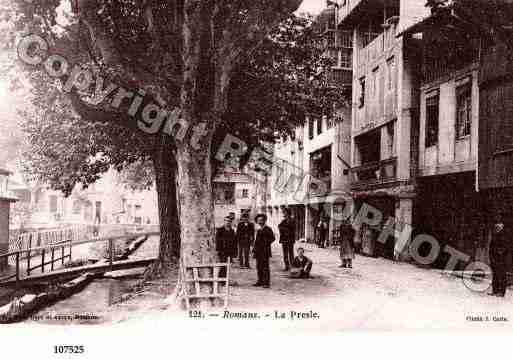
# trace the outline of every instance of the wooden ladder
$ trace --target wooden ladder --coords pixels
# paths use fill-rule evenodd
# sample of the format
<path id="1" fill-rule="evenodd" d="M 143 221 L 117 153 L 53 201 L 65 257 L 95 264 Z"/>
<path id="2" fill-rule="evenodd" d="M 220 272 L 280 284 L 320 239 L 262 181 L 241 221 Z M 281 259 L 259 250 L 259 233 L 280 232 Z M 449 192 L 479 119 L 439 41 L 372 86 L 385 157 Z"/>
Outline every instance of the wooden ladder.
<path id="1" fill-rule="evenodd" d="M 226 263 L 194 264 L 189 264 L 182 262 L 181 270 L 182 282 L 182 287 L 181 296 L 185 301 L 187 311 L 190 309 L 190 303 L 191 299 L 219 298 L 223 300 L 225 310 L 228 306 L 229 290 L 230 265 L 231 259 L 229 257 Z M 211 283 L 212 292 L 208 293 L 202 293 L 200 283 Z M 200 277 L 199 273 L 200 269 L 213 275 L 206 277 Z M 219 273 L 222 268 L 226 268 L 226 277 L 219 277 Z M 220 292 L 220 284 L 224 283 L 225 290 Z M 192 292 L 189 292 L 191 282 L 193 285 Z"/>

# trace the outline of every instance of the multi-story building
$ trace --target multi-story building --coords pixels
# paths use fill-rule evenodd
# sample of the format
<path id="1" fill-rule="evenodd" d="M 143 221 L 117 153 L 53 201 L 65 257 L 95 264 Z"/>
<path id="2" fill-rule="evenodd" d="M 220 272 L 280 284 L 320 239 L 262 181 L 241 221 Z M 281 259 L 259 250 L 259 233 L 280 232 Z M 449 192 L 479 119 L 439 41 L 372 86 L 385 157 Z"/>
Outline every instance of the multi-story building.
<path id="1" fill-rule="evenodd" d="M 512 128 L 510 124 L 511 104 L 510 48 L 501 41 L 509 33 L 507 28 L 494 27 L 495 36 L 490 37 L 488 19 L 480 17 L 486 12 L 487 2 L 480 3 L 481 10 L 473 9 L 478 15 L 474 16 L 464 2 L 439 0 L 430 2 L 430 13 L 423 19 L 401 27 L 403 19 L 401 3 L 395 41 L 402 53 L 396 70 L 397 78 L 395 137 L 399 137 L 391 148 L 395 158 L 396 168 L 387 172 L 379 161 L 375 177 L 366 173 L 367 167 L 353 169 L 358 176 L 362 172 L 371 178 L 370 186 L 379 180 L 400 194 L 395 201 L 396 217 L 414 225 L 414 233 L 427 233 L 435 237 L 441 248 L 448 246 L 462 253 L 466 259 L 459 262 L 457 269 L 463 269 L 470 261 L 486 261 L 492 225 L 499 215 L 507 226 L 511 226 L 509 215 L 513 209 L 513 183 L 510 171 L 512 159 Z M 362 116 L 359 102 L 353 113 L 354 162 L 369 155 L 366 148 L 362 153 L 358 142 L 360 117 L 373 119 L 372 111 Z M 377 62 L 367 68 L 365 77 L 355 72 L 354 79 L 360 83 L 361 94 L 366 94 L 366 80 L 371 72 L 371 87 L 375 87 L 373 73 L 379 70 Z M 374 156 L 380 153 L 380 161 L 386 160 L 383 154 L 383 128 L 380 142 L 378 135 L 374 134 L 376 143 L 382 144 L 380 150 L 373 149 Z M 444 268 L 449 258 L 449 254 L 441 252 L 434 265 Z M 379 110 L 384 109 L 386 122 L 387 103 L 385 90 L 384 105 L 378 103 Z M 406 11 L 416 2 L 407 0 Z M 362 184 L 358 178 L 352 189 Z M 491 7 L 490 13 L 498 12 L 497 7 Z M 398 214 L 403 205 L 406 201 L 405 211 Z M 372 131 L 363 130 L 364 135 Z"/>
<path id="2" fill-rule="evenodd" d="M 304 125 L 296 128 L 293 136 L 276 144 L 274 148 L 274 158 L 282 162 L 279 171 L 275 171 L 268 181 L 268 190 L 270 195 L 266 202 L 271 225 L 276 226 L 282 219 L 281 207 L 286 207 L 290 209 L 295 220 L 297 239 L 311 241 L 315 240 L 316 230 L 321 217 L 329 220 L 329 240 L 332 242 L 337 224 L 333 219 L 333 211 L 337 211 L 337 206 L 344 206 L 343 199 L 349 192 L 349 165 L 351 116 L 349 107 L 326 106 L 322 115 L 307 117 Z M 350 93 L 353 49 L 351 32 L 337 28 L 337 7 L 330 6 L 315 19 L 314 26 L 319 40 L 317 44 L 332 61 L 332 68 L 323 75 L 327 85 Z M 336 197 L 342 203 L 332 200 Z"/>
<path id="3" fill-rule="evenodd" d="M 418 91 L 417 44 L 412 40 L 408 41 L 401 35 L 401 31 L 429 14 L 424 0 L 347 0 L 342 3 L 338 11 L 339 27 L 351 30 L 353 35 L 351 160 L 352 185 L 351 190 L 355 203 L 355 211 L 364 203 L 379 209 L 385 218 L 394 217 L 397 223 L 412 224 L 413 199 L 415 195 L 414 173 L 416 166 L 417 137 L 414 130 L 418 127 Z M 393 240 L 388 240 L 384 245 L 376 241 L 380 226 L 373 228 L 362 228 L 358 230 L 365 254 L 395 258 L 398 254 Z"/>
<path id="4" fill-rule="evenodd" d="M 478 157 L 479 89 L 480 43 L 478 33 L 467 25 L 468 23 L 452 13 L 451 8 L 437 11 L 423 21 L 409 28 L 403 35 L 407 38 L 422 38 L 422 54 L 419 58 L 421 73 L 419 85 L 420 93 L 420 110 L 416 199 L 414 222 L 417 228 L 434 236 L 442 246 L 448 245 L 468 255 L 469 260 L 482 259 L 487 248 L 485 226 L 485 212 L 482 207 L 482 199 L 476 185 L 477 161 Z M 435 264 L 441 267 L 445 266 L 447 259 L 442 255 Z"/>
<path id="5" fill-rule="evenodd" d="M 493 224 L 502 221 L 509 234 L 513 226 L 513 171 L 513 127 L 512 123 L 513 113 L 513 69 L 511 65 L 511 29 L 499 28 L 494 30 L 503 33 L 493 41 L 482 41 L 479 81 L 479 122 L 478 127 L 479 139 L 477 187 L 484 199 L 481 208 L 486 220 L 482 223 L 487 235 L 487 240 L 478 242 L 480 250 L 484 247 L 485 251 L 481 258 L 486 256 Z M 513 276 L 513 253 L 506 257 L 506 268 L 509 268 L 509 284 L 512 284 Z"/>

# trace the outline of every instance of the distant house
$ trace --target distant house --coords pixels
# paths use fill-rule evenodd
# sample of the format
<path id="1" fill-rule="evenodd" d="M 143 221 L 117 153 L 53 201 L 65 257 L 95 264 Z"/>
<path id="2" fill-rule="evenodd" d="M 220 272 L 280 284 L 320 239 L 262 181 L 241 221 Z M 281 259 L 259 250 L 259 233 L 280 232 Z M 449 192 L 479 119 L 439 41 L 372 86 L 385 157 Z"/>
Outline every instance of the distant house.
<path id="1" fill-rule="evenodd" d="M 76 188 L 68 198 L 61 192 L 50 189 L 47 185 L 38 183 L 27 184 L 13 183 L 11 190 L 20 200 L 14 207 L 19 214 L 16 218 L 12 218 L 13 227 L 28 227 L 32 228 L 53 227 L 65 224 L 91 224 L 95 223 L 110 224 L 116 223 L 153 224 L 158 224 L 158 216 L 157 195 L 155 190 L 135 191 L 127 189 L 120 183 L 116 172 L 110 171 L 103 176 L 100 180 L 85 189 Z"/>
<path id="2" fill-rule="evenodd" d="M 218 174 L 214 179 L 213 186 L 215 209 L 215 221 L 216 227 L 222 226 L 224 217 L 232 212 L 236 215 L 236 220 L 238 220 L 243 212 L 248 212 L 251 216 L 255 216 L 255 195 L 254 184 L 252 178 L 244 173 L 227 171 Z"/>
<path id="3" fill-rule="evenodd" d="M 0 168 L 0 253 L 4 253 L 8 251 L 9 243 L 9 233 L 10 211 L 11 204 L 15 202 L 16 200 L 13 195 L 8 189 L 8 183 L 11 172 L 4 169 Z M 0 260 L 0 272 L 7 264 L 7 258 L 3 258 L 5 259 Z"/>

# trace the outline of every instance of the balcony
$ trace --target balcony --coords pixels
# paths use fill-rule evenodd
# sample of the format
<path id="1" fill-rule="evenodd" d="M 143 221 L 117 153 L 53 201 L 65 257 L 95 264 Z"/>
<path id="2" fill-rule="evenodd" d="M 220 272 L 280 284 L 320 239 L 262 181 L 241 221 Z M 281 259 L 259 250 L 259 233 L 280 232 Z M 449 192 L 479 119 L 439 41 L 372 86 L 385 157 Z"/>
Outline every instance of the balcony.
<path id="1" fill-rule="evenodd" d="M 391 49 L 395 43 L 396 35 L 396 27 L 397 27 L 395 23 L 389 23 L 383 32 L 376 37 L 366 46 L 358 50 L 357 62 L 358 72 L 360 74 L 364 74 L 368 70 L 367 68 L 370 64 L 370 66 L 374 66 L 374 64 L 386 51 Z"/>
<path id="2" fill-rule="evenodd" d="M 355 168 L 351 169 L 353 176 L 352 188 L 358 188 L 364 186 L 378 185 L 393 182 L 396 180 L 397 172 L 397 157 L 393 157 L 382 161 L 371 162 Z"/>
<path id="3" fill-rule="evenodd" d="M 351 69 L 345 68 L 338 67 L 330 69 L 332 70 L 327 73 L 327 85 L 334 87 L 338 87 L 351 86 L 352 82 L 352 73 Z"/>

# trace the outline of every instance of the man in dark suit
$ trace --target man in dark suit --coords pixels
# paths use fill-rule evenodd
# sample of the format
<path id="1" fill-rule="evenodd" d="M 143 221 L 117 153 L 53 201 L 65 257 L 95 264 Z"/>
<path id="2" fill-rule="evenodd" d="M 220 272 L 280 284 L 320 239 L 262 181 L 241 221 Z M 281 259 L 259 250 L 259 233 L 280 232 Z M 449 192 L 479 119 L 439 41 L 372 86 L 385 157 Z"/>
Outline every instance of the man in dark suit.
<path id="1" fill-rule="evenodd" d="M 282 246 L 283 253 L 284 267 L 285 265 L 284 271 L 288 271 L 290 268 L 290 266 L 294 260 L 294 254 L 295 232 L 295 224 L 291 216 L 289 208 L 283 208 L 283 212 L 284 218 L 282 222 L 278 226 L 280 237 L 279 241 Z"/>
<path id="2" fill-rule="evenodd" d="M 236 256 L 237 252 L 237 245 L 235 237 L 235 232 L 232 227 L 232 220 L 228 215 L 224 220 L 224 226 L 218 229 L 216 233 L 216 249 L 219 259 L 220 263 L 225 263 L 235 256 Z M 220 277 L 226 277 L 226 267 L 222 267 L 219 274 Z"/>
<path id="3" fill-rule="evenodd" d="M 352 268 L 352 261 L 355 257 L 354 250 L 354 239 L 356 232 L 353 227 L 350 221 L 346 219 L 340 226 L 340 256 L 342 263 L 339 267 L 348 268 Z"/>
<path id="4" fill-rule="evenodd" d="M 492 293 L 489 295 L 493 295 L 501 297 L 505 296 L 507 285 L 507 263 L 506 258 L 510 244 L 507 242 L 509 239 L 506 233 L 505 226 L 500 217 L 494 225 L 492 238 L 489 249 L 490 264 L 492 271 Z"/>
<path id="5" fill-rule="evenodd" d="M 254 258 L 256 259 L 258 281 L 253 286 L 262 286 L 265 288 L 270 288 L 270 266 L 269 264 L 271 255 L 271 244 L 274 242 L 275 238 L 274 234 L 271 228 L 266 225 L 267 216 L 264 214 L 259 214 L 256 218 L 258 228 L 256 232 L 256 237 L 253 249 Z"/>
<path id="6" fill-rule="evenodd" d="M 249 222 L 249 215 L 246 213 L 244 213 L 237 227 L 236 235 L 236 239 L 238 246 L 238 251 L 239 261 L 240 267 L 250 268 L 249 257 L 250 247 L 254 241 L 255 235 L 255 228 L 254 224 Z"/>

